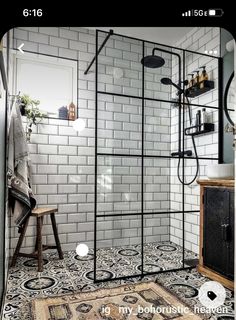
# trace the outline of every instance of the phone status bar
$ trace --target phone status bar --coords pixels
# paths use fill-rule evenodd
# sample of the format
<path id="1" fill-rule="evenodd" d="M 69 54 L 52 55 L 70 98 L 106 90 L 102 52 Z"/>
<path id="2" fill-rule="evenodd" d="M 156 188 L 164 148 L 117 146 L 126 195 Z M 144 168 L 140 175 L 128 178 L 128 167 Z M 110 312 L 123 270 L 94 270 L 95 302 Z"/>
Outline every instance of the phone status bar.
<path id="1" fill-rule="evenodd" d="M 196 17 L 207 17 L 205 16 L 214 17 L 219 17 L 223 16 L 224 13 L 222 9 L 220 8 L 216 8 L 218 9 L 210 9 L 206 10 L 200 9 L 191 9 L 184 12 L 182 12 L 182 16 L 185 17 L 195 16 Z"/>

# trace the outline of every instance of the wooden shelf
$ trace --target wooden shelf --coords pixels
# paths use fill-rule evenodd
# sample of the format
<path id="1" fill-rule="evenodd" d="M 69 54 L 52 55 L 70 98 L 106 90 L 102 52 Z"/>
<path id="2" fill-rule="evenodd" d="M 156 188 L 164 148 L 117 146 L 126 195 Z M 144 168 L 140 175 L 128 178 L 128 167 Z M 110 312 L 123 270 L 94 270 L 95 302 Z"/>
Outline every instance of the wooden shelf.
<path id="1" fill-rule="evenodd" d="M 226 278 L 218 273 L 205 266 L 201 265 L 198 265 L 197 270 L 198 268 L 198 272 L 207 277 L 222 284 L 224 286 L 233 291 L 234 291 L 234 281 L 231 280 Z"/>
<path id="2" fill-rule="evenodd" d="M 194 136 L 203 134 L 208 133 L 212 131 L 214 131 L 214 124 L 210 123 L 202 123 L 202 124 L 195 126 L 193 126 L 185 128 L 185 135 L 188 136 Z M 198 129 L 198 131 L 195 130 Z"/>
<path id="3" fill-rule="evenodd" d="M 213 89 L 214 87 L 214 81 L 206 80 L 203 81 L 204 85 L 203 88 L 198 88 L 195 86 L 194 86 L 191 88 L 186 89 L 186 91 L 185 92 L 187 97 L 193 98 L 205 93 Z"/>
<path id="4" fill-rule="evenodd" d="M 197 180 L 197 183 L 202 186 L 213 186 L 230 187 L 234 187 L 235 180 L 231 180 L 217 179 L 199 179 L 201 180 Z"/>

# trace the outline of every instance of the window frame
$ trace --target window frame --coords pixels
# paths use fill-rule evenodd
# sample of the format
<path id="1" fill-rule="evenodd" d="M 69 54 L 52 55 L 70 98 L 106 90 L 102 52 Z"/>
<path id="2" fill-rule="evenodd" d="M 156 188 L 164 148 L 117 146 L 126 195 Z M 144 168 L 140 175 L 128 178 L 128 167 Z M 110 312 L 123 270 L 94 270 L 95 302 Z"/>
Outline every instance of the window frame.
<path id="1" fill-rule="evenodd" d="M 21 60 L 43 63 L 44 62 L 47 64 L 51 64 L 55 66 L 59 66 L 72 68 L 72 98 L 71 102 L 73 102 L 76 106 L 76 119 L 78 116 L 78 60 L 72 59 L 56 56 L 38 53 L 35 53 L 24 51 L 24 54 L 14 50 L 13 53 L 13 66 L 14 70 L 13 89 L 14 94 L 16 95 L 20 92 L 17 87 L 18 83 L 18 61 Z M 47 114 L 46 118 L 57 119 L 61 118 Z M 33 98 L 40 100 L 40 96 Z M 22 94 L 23 92 L 19 93 Z M 39 107 L 40 109 L 40 104 Z"/>

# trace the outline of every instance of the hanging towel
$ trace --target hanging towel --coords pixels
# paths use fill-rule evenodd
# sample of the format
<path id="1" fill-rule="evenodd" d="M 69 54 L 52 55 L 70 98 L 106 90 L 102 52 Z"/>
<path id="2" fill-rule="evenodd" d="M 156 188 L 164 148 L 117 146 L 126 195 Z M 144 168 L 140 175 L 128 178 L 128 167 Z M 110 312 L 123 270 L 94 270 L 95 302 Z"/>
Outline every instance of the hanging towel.
<path id="1" fill-rule="evenodd" d="M 8 167 L 7 174 L 8 182 L 9 198 L 9 202 L 15 222 L 18 227 L 22 227 L 25 220 L 31 212 L 31 210 L 35 207 L 36 203 L 31 187 L 30 160 L 29 152 L 25 134 L 23 126 L 22 121 L 20 110 L 17 104 L 14 104 L 12 109 L 9 132 L 8 139 Z"/>

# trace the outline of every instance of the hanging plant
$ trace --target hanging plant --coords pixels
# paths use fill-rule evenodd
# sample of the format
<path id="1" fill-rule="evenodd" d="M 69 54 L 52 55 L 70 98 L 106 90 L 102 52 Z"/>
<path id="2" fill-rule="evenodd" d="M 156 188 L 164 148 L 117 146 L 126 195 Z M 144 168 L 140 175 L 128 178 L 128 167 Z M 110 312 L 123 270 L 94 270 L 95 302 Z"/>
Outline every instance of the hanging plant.
<path id="1" fill-rule="evenodd" d="M 32 131 L 32 125 L 36 125 L 42 121 L 42 119 L 47 115 L 41 111 L 38 107 L 40 103 L 40 101 L 38 100 L 34 100 L 29 97 L 29 95 L 23 94 L 23 95 L 18 97 L 18 102 L 21 113 L 24 117 L 25 115 L 27 120 L 26 131 L 26 137 L 28 142 L 30 142 L 30 139 Z"/>

